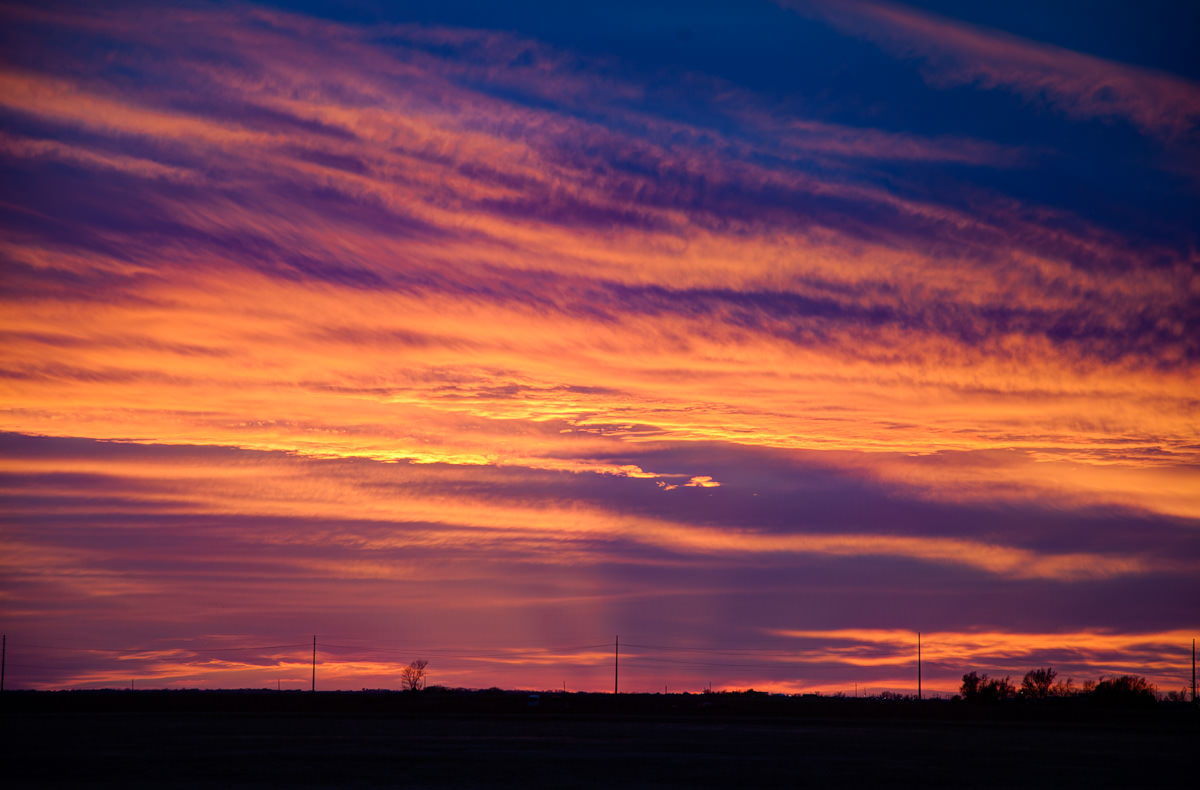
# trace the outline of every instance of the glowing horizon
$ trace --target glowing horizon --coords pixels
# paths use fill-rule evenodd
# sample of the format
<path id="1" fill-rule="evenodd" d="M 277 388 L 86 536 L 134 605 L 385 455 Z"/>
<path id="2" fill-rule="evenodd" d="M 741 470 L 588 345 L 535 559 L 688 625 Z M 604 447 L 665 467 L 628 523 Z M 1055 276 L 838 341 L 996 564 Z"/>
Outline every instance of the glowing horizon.
<path id="1" fill-rule="evenodd" d="M 547 649 L 540 647 L 422 647 L 414 645 L 317 643 L 317 659 L 313 665 L 310 642 L 265 646 L 233 646 L 231 635 L 217 635 L 180 647 L 131 651 L 39 645 L 36 649 L 86 655 L 97 665 L 45 688 L 198 688 L 209 687 L 308 690 L 315 680 L 320 690 L 356 690 L 360 688 L 399 688 L 398 679 L 408 660 L 388 657 L 414 655 L 429 660 L 429 683 L 454 688 L 468 687 L 483 672 L 505 687 L 609 693 L 613 682 L 615 642 Z M 624 643 L 620 656 L 621 690 L 631 693 L 654 693 L 660 688 L 691 692 L 751 689 L 787 693 L 846 693 L 855 688 L 864 697 L 878 692 L 913 693 L 916 673 L 916 633 L 900 631 L 787 631 L 775 635 L 797 641 L 790 646 L 751 648 Z M 981 672 L 1015 677 L 1017 684 L 1026 669 L 1055 665 L 1060 681 L 1071 680 L 1077 689 L 1085 682 L 1130 673 L 1130 665 L 1152 678 L 1174 682 L 1159 688 L 1163 693 L 1183 688 L 1179 679 L 1191 668 L 1185 651 L 1191 637 L 1187 631 L 1152 633 L 931 633 L 922 635 L 922 689 L 931 696 L 950 696 L 958 691 L 962 661 Z M 805 669 L 807 664 L 818 667 L 841 666 L 848 679 L 806 683 L 772 677 L 771 669 Z M 705 672 L 724 674 L 722 681 L 695 684 Z M 1173 647 L 1178 649 L 1176 656 L 1148 658 Z"/>
<path id="2" fill-rule="evenodd" d="M 1167 691 L 1183 685 L 1183 648 L 1200 630 L 1200 378 L 1200 74 L 1183 66 L 1169 26 L 1116 10 L 1087 21 L 982 9 L 946 16 L 933 4 L 791 2 L 575 12 L 454 0 L 441 10 L 363 2 L 335 10 L 281 2 L 156 5 L 134 1 L 100 9 L 79 2 L 5 5 L 0 78 L 0 496 L 0 623 L 10 642 L 8 685 L 51 688 L 120 683 L 129 667 L 147 681 L 208 687 L 284 679 L 304 669 L 290 653 L 206 660 L 188 644 L 290 645 L 316 632 L 336 644 L 398 644 L 414 655 L 330 652 L 326 676 L 354 687 L 386 687 L 407 661 L 424 656 L 449 686 L 608 689 L 603 652 L 554 652 L 612 638 L 698 650 L 759 649 L 757 663 L 630 656 L 630 688 L 821 690 L 916 687 L 901 635 L 935 633 L 927 688 L 949 692 L 965 671 L 1142 674 Z M 499 659 L 436 661 L 437 650 L 473 655 L 489 645 Z"/>

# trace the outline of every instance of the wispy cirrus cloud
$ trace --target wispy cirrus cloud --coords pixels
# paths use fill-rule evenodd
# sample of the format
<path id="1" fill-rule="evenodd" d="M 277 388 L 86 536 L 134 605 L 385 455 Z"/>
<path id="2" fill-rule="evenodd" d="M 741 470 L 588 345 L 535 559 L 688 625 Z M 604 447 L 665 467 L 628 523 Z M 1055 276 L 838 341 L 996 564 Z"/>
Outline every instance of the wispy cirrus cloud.
<path id="1" fill-rule="evenodd" d="M 1012 187 L 1060 153 L 1027 145 L 846 117 L 703 74 L 643 67 L 506 32 L 411 24 L 366 27 L 243 5 L 175 9 L 5 7 L 12 45 L 0 53 L 0 387 L 9 593 L 25 623 L 78 627 L 115 603 L 144 614 L 107 623 L 125 644 L 157 649 L 147 635 L 247 634 L 263 611 L 286 632 L 340 627 L 353 608 L 365 629 L 390 628 L 397 600 L 421 604 L 404 625 L 430 643 L 461 644 L 463 634 L 511 634 L 523 645 L 593 642 L 576 623 L 643 628 L 682 641 L 722 612 L 747 641 L 783 627 L 879 627 L 929 608 L 912 585 L 950 601 L 969 594 L 978 620 L 965 625 L 942 610 L 935 618 L 946 631 L 977 625 L 1021 631 L 1010 612 L 1091 628 L 1174 627 L 1194 578 L 1197 500 L 1195 255 L 1190 226 L 1096 221 L 1069 199 L 1036 200 Z M 193 657 L 144 653 L 157 678 L 251 678 L 253 661 L 203 668 Z M 778 600 L 829 593 L 837 605 L 788 621 Z M 359 680 L 392 664 L 346 655 Z M 1079 620 L 1097 594 L 1123 606 Z M 1155 134 L 1176 135 L 1168 112 Z M 774 671 L 774 688 L 801 682 Z"/>
<path id="2" fill-rule="evenodd" d="M 1122 118 L 1154 136 L 1180 144 L 1195 140 L 1200 127 L 1200 86 L 1184 78 L 1152 69 L 1120 63 L 912 9 L 896 3 L 856 0 L 849 2 L 802 1 L 783 5 L 817 13 L 848 32 L 868 37 L 901 56 L 921 58 L 926 76 L 933 84 L 949 86 L 969 85 L 1010 90 L 1032 101 L 1043 102 L 1071 116 L 1086 118 Z"/>

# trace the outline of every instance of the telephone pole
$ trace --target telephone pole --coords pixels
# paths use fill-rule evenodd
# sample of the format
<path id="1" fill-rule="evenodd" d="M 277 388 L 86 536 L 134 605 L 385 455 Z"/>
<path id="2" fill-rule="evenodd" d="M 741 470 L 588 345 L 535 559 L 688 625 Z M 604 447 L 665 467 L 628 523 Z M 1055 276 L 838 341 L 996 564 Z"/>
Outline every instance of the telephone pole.
<path id="1" fill-rule="evenodd" d="M 917 664 L 918 674 L 918 700 L 920 701 L 922 698 L 921 673 L 921 638 L 919 630 L 917 633 L 918 649 L 918 660 Z"/>
<path id="2" fill-rule="evenodd" d="M 614 695 L 618 694 L 619 686 L 619 635 L 616 634 L 614 646 Z"/>
<path id="3" fill-rule="evenodd" d="M 4 689 L 4 680 L 6 661 L 6 633 L 0 639 L 0 694 Z M 1193 700 L 1195 696 L 1194 689 L 1194 668 L 1193 671 Z M 1194 663 L 1194 642 L 1193 644 L 1193 665 Z"/>
<path id="4" fill-rule="evenodd" d="M 312 677 L 311 692 L 315 692 L 315 680 L 316 664 L 317 642 L 317 637 L 315 634 L 313 637 L 312 664 Z"/>
<path id="5" fill-rule="evenodd" d="M 1192 646 L 1192 701 L 1194 705 L 1197 700 L 1196 666 L 1196 641 L 1193 637 Z M 0 690 L 2 690 L 2 682 L 0 682 Z"/>

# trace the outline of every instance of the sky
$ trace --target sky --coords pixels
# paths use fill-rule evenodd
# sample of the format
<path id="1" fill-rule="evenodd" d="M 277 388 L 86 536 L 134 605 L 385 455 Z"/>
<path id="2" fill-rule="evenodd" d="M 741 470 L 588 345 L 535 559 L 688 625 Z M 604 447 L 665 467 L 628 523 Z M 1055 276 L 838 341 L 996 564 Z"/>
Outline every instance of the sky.
<path id="1" fill-rule="evenodd" d="M 0 12 L 0 601 L 8 688 L 309 688 L 315 634 L 318 689 L 396 688 L 409 660 L 429 660 L 430 683 L 451 686 L 610 691 L 618 635 L 621 691 L 915 692 L 920 631 L 924 693 L 952 693 L 968 670 L 1015 676 L 1044 665 L 1077 682 L 1129 672 L 1176 691 L 1191 677 L 1191 640 L 1200 634 L 1200 151 L 1200 8 L 1189 2 L 614 2 L 586 4 L 451 0 L 435 3 L 4 3 Z"/>

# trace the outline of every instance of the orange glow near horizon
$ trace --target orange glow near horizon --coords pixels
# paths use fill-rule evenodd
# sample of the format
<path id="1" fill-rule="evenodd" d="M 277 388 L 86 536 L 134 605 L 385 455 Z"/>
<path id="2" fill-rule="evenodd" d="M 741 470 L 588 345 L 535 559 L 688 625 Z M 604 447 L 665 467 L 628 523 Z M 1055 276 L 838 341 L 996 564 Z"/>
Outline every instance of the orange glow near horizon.
<path id="1" fill-rule="evenodd" d="M 655 646 L 624 647 L 620 657 L 626 692 L 654 693 L 665 686 L 676 692 L 704 690 L 714 673 L 729 677 L 712 690 L 754 689 L 774 693 L 850 694 L 856 683 L 863 697 L 883 692 L 915 694 L 915 632 L 846 629 L 830 631 L 780 631 L 778 635 L 807 645 L 759 650 Z M 1164 692 L 1182 687 L 1190 666 L 1184 654 L 1191 632 L 1109 634 L 1096 632 L 1057 633 L 939 632 L 922 635 L 924 691 L 938 696 L 957 693 L 961 666 L 1014 678 L 1018 685 L 1024 671 L 1043 666 L 1056 667 L 1060 681 L 1071 679 L 1077 688 L 1086 681 L 1133 672 L 1143 674 Z M 396 689 L 407 659 L 384 659 L 379 654 L 419 656 L 429 660 L 429 682 L 451 688 L 480 688 L 507 682 L 515 688 L 599 692 L 611 690 L 613 646 L 595 645 L 556 652 L 537 647 L 492 649 L 448 648 L 434 649 L 337 645 L 331 649 L 318 645 L 317 686 L 323 690 Z M 140 688 L 267 688 L 308 689 L 313 668 L 309 643 L 298 643 L 289 651 L 260 653 L 250 660 L 183 648 L 134 652 L 90 651 L 94 659 L 110 668 L 82 672 L 63 682 L 69 688 L 123 687 L 132 680 Z M 778 672 L 803 676 L 812 666 L 840 665 L 850 682 L 810 682 L 779 679 Z M 1167 660 L 1147 660 L 1147 656 L 1173 646 L 1179 653 Z M 234 648 L 242 655 L 259 651 Z"/>

